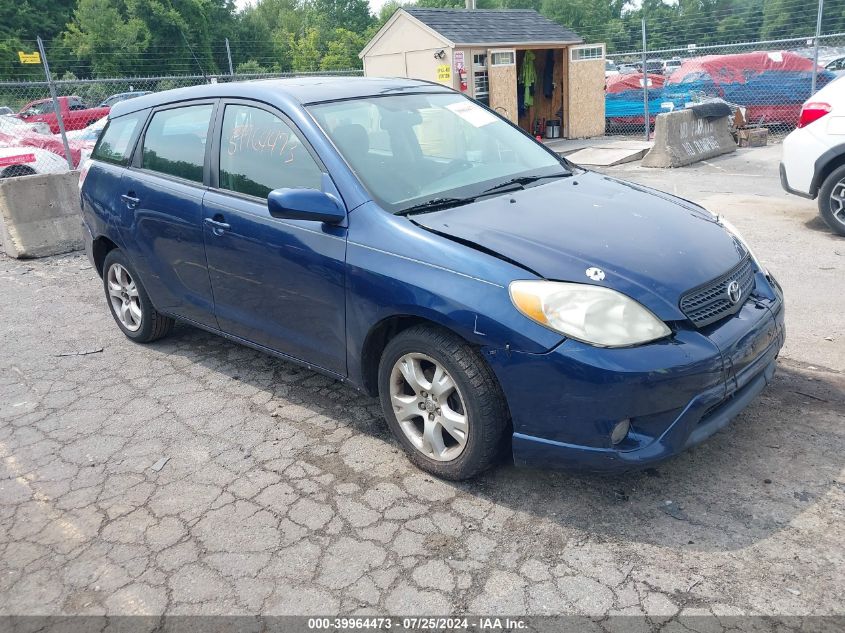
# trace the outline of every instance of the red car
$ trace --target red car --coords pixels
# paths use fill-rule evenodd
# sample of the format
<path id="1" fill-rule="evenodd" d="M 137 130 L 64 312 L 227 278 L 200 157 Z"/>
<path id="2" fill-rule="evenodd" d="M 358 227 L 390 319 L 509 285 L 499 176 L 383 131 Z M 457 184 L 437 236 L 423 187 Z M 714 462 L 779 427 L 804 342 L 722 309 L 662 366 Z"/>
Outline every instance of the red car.
<path id="1" fill-rule="evenodd" d="M 28 132 L 21 135 L 10 135 L 0 131 L 0 147 L 31 147 L 40 148 L 65 158 L 65 152 L 64 145 L 60 137 L 51 135 L 45 135 Z M 83 151 L 91 152 L 92 144 L 87 141 L 68 139 L 68 143 L 74 167 L 78 167 L 81 160 Z"/>
<path id="2" fill-rule="evenodd" d="M 81 129 L 109 114 L 110 107 L 87 107 L 78 96 L 64 96 L 58 98 L 66 131 Z M 59 132 L 59 127 L 52 99 L 43 99 L 26 104 L 16 116 L 28 122 L 45 122 L 50 126 L 51 132 L 55 134 Z"/>

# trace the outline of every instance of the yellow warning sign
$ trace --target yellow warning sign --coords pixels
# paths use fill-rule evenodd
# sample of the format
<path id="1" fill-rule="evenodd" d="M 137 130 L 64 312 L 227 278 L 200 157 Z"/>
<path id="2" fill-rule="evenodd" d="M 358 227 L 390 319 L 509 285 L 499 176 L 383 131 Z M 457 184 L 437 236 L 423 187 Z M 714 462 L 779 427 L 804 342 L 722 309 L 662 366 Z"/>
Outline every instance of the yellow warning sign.
<path id="1" fill-rule="evenodd" d="M 444 64 L 437 67 L 437 81 L 451 81 L 451 66 L 448 64 Z"/>
<path id="2" fill-rule="evenodd" d="M 40 56 L 39 52 L 27 53 L 20 51 L 18 53 L 20 63 L 25 64 L 40 64 L 41 62 Z"/>

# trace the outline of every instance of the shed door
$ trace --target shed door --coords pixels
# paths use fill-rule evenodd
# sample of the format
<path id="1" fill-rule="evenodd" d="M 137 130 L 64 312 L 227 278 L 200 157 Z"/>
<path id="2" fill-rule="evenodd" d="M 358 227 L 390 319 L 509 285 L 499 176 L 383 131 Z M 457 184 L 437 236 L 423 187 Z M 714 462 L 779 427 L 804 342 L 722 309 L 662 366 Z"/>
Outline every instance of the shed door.
<path id="1" fill-rule="evenodd" d="M 489 104 L 491 108 L 514 123 L 518 124 L 517 95 L 517 79 L 516 54 L 514 49 L 490 49 L 488 53 L 489 97 Z"/>

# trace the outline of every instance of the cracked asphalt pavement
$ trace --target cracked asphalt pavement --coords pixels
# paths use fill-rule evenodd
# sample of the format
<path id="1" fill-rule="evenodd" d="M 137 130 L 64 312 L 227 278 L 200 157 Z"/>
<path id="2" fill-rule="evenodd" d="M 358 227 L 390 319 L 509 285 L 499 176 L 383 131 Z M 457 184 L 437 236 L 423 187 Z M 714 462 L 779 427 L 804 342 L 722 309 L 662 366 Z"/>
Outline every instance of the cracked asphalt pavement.
<path id="1" fill-rule="evenodd" d="M 468 483 L 446 483 L 414 469 L 389 435 L 377 402 L 335 381 L 184 325 L 160 343 L 140 347 L 123 337 L 108 314 L 99 280 L 82 253 L 25 262 L 0 258 L 0 614 L 525 614 L 646 615 L 658 627 L 684 614 L 842 615 L 845 611 L 845 342 L 843 278 L 845 243 L 821 226 L 811 203 L 780 193 L 767 148 L 672 172 L 624 166 L 607 171 L 685 195 L 724 212 L 741 230 L 786 287 L 788 340 L 774 382 L 739 419 L 704 444 L 655 469 L 614 478 L 517 469 L 506 463 Z"/>

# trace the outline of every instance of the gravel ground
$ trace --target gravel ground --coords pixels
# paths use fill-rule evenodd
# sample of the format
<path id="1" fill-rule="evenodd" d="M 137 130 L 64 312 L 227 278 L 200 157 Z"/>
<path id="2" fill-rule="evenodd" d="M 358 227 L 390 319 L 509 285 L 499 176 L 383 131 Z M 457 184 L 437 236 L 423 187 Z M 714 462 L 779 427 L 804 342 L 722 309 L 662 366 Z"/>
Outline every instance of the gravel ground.
<path id="1" fill-rule="evenodd" d="M 327 378 L 183 325 L 156 345 L 139 346 L 122 337 L 106 309 L 99 280 L 82 254 L 20 262 L 0 256 L 0 614 L 262 614 L 449 613 L 648 615 L 647 625 L 662 626 L 683 614 L 843 615 L 845 576 L 845 410 L 844 239 L 834 237 L 817 218 L 813 204 L 781 193 L 776 178 L 777 148 L 766 147 L 672 172 L 624 165 L 606 172 L 680 193 L 724 214 L 740 228 L 786 289 L 788 338 L 775 382 L 726 431 L 656 469 L 614 478 L 515 469 L 506 463 L 471 483 L 439 482 L 412 467 L 389 436 L 377 402 Z"/>

